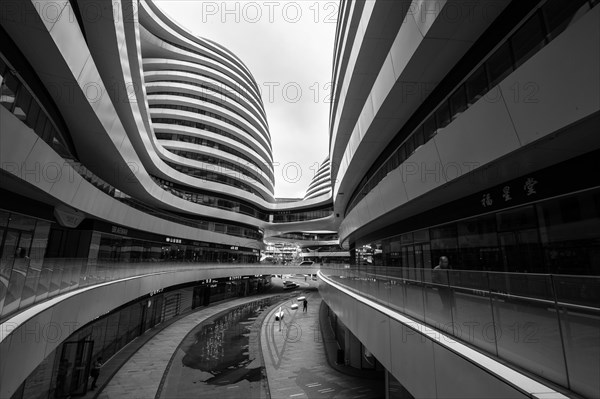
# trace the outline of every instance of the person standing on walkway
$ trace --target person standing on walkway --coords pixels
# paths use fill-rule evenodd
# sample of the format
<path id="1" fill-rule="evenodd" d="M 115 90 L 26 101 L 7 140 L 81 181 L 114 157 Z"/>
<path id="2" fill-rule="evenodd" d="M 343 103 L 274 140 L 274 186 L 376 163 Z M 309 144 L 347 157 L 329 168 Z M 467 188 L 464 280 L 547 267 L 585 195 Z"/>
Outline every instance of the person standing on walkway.
<path id="1" fill-rule="evenodd" d="M 306 297 L 303 301 L 303 312 L 307 312 L 307 302 L 308 304 Z"/>
<path id="2" fill-rule="evenodd" d="M 100 370 L 102 366 L 102 357 L 98 357 L 94 363 L 91 370 L 90 375 L 93 379 L 92 381 L 91 390 L 95 390 L 97 381 L 99 376 Z"/>
<path id="3" fill-rule="evenodd" d="M 443 307 L 442 311 L 446 314 L 450 312 L 453 307 L 453 295 L 450 289 L 449 284 L 448 271 L 451 269 L 448 258 L 445 256 L 441 256 L 439 259 L 439 263 L 433 270 L 432 282 L 438 285 L 438 290 Z"/>

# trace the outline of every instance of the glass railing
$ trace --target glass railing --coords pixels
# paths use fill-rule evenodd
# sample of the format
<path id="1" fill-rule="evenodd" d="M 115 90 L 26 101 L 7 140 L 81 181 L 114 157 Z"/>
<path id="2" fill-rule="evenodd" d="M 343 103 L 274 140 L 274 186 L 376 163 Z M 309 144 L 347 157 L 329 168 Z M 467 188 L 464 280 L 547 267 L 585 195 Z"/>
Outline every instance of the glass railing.
<path id="1" fill-rule="evenodd" d="M 264 274 L 281 274 L 281 266 L 271 266 L 254 263 L 247 264 L 233 263 L 204 263 L 187 261 L 161 260 L 141 262 L 119 262 L 107 260 L 92 260 L 84 258 L 47 258 L 43 260 L 25 258 L 1 259 L 2 270 L 10 273 L 2 273 L 0 277 L 0 321 L 4 321 L 18 313 L 34 305 L 58 296 L 78 289 L 121 279 L 157 273 L 178 273 L 191 270 L 209 270 L 222 269 L 227 277 L 227 270 L 233 268 L 248 268 L 248 275 L 254 275 L 258 267 Z"/>
<path id="2" fill-rule="evenodd" d="M 321 271 L 324 275 L 348 288 L 385 306 L 446 333 L 467 344 L 514 366 L 526 373 L 540 377 L 585 397 L 600 397 L 600 276 L 579 276 L 468 271 L 381 267 L 325 266 Z"/>

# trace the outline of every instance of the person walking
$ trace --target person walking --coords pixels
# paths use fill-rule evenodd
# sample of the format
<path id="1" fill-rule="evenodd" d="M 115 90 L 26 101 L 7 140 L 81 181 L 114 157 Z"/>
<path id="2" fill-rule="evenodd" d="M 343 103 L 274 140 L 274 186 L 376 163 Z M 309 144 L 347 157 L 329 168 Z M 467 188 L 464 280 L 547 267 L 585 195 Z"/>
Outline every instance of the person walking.
<path id="1" fill-rule="evenodd" d="M 303 301 L 303 312 L 307 312 L 307 305 L 308 303 L 306 297 Z"/>
<path id="2" fill-rule="evenodd" d="M 437 287 L 443 307 L 442 311 L 445 314 L 449 313 L 453 307 L 453 296 L 449 286 L 448 270 L 450 270 L 449 259 L 445 256 L 441 256 L 439 259 L 439 263 L 433 270 L 432 282 L 438 285 Z"/>
<path id="3" fill-rule="evenodd" d="M 100 370 L 102 366 L 102 357 L 98 357 L 94 363 L 91 370 L 90 375 L 93 379 L 92 381 L 91 390 L 95 390 L 97 386 L 96 384 L 99 376 Z"/>

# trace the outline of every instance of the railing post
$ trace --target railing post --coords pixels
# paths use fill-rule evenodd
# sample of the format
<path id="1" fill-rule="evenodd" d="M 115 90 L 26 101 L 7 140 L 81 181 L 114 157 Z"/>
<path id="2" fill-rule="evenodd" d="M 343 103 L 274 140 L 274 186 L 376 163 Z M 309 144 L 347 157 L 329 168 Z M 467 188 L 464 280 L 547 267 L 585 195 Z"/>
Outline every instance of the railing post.
<path id="1" fill-rule="evenodd" d="M 567 386 L 570 390 L 570 379 L 567 361 L 565 346 L 565 342 L 563 333 L 561 320 L 560 313 L 560 309 L 558 304 L 556 287 L 555 284 L 554 279 L 552 274 L 549 275 L 551 284 L 552 292 L 557 319 L 559 334 L 560 334 L 561 346 L 562 351 L 565 370 L 565 374 L 567 383 Z"/>
<path id="2" fill-rule="evenodd" d="M 494 308 L 491 288 L 490 279 L 490 274 L 487 270 L 486 272 L 487 286 L 487 291 L 489 296 L 490 302 L 490 309 L 493 327 L 494 337 L 495 351 L 495 355 L 499 357 L 498 344 L 497 340 L 496 327 L 496 323 L 494 313 Z"/>

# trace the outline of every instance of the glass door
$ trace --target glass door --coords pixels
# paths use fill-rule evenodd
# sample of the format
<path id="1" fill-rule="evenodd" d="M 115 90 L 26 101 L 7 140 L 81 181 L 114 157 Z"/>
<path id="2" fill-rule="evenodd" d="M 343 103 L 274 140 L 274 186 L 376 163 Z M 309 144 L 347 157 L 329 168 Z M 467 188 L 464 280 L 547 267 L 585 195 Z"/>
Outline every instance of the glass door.
<path id="1" fill-rule="evenodd" d="M 55 395 L 55 398 L 66 398 L 78 395 L 84 395 L 87 391 L 89 373 L 92 360 L 93 341 L 89 341 L 68 342 L 64 343 L 58 367 Z"/>

